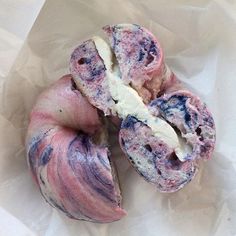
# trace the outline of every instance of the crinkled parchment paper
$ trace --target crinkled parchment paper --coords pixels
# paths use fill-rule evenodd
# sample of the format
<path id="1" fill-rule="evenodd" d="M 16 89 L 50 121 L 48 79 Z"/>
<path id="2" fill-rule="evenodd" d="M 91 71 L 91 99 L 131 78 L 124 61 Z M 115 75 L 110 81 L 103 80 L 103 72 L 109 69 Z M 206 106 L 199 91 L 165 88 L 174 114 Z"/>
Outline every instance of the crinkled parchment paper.
<path id="1" fill-rule="evenodd" d="M 187 235 L 196 236 L 216 235 L 221 236 L 236 235 L 236 76 L 236 2 L 232 0 L 168 0 L 144 0 L 140 1 L 104 0 L 100 1 L 96 0 L 50 0 L 45 3 L 37 19 L 9 73 L 2 78 L 0 82 L 0 225 L 6 225 L 0 228 L 0 235 L 33 235 L 62 236 L 73 235 L 129 236 L 154 235 L 183 236 Z M 164 50 L 167 63 L 180 79 L 186 82 L 208 105 L 212 112 L 215 119 L 217 130 L 217 143 L 213 158 L 203 166 L 196 178 L 185 189 L 173 194 L 164 194 L 157 192 L 155 188 L 147 183 L 131 168 L 114 142 L 113 155 L 118 167 L 123 195 L 123 206 L 128 212 L 128 216 L 117 222 L 109 224 L 97 224 L 71 220 L 56 211 L 45 202 L 31 179 L 26 162 L 24 143 L 25 134 L 28 122 L 28 116 L 37 96 L 44 88 L 64 74 L 68 73 L 68 65 L 70 54 L 77 44 L 94 35 L 102 35 L 100 29 L 103 25 L 124 22 L 135 23 L 145 26 L 157 36 Z"/>

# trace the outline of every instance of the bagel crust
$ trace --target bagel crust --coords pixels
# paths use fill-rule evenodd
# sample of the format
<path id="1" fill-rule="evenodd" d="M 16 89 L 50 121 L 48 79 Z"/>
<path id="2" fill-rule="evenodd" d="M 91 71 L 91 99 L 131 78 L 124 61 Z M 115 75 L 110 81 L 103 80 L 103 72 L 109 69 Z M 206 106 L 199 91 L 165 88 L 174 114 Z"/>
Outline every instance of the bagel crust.
<path id="1" fill-rule="evenodd" d="M 43 196 L 49 204 L 61 211 L 71 218 L 103 223 L 115 221 L 123 217 L 126 213 L 120 206 L 121 197 L 119 188 L 116 181 L 109 158 L 109 151 L 106 142 L 94 139 L 98 137 L 103 138 L 104 134 L 104 128 L 96 109 L 91 106 L 88 102 L 75 87 L 71 76 L 69 75 L 63 77 L 40 95 L 31 113 L 29 126 L 26 141 L 28 163 L 30 167 L 32 175 L 39 188 Z"/>

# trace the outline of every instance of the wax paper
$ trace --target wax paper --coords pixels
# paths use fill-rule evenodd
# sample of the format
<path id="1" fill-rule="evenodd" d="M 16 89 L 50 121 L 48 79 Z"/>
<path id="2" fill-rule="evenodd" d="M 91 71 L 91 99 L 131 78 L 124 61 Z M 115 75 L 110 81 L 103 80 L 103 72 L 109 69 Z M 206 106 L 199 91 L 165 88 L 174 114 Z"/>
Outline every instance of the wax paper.
<path id="1" fill-rule="evenodd" d="M 168 0 L 132 0 L 128 1 L 116 0 L 56 0 L 47 0 L 44 5 L 9 72 L 5 69 L 1 75 L 0 86 L 0 222 L 0 235 L 20 235 L 71 236 L 78 235 L 85 236 L 89 235 L 114 236 L 155 236 L 159 235 L 178 236 L 206 236 L 210 235 L 217 236 L 236 235 L 236 84 L 236 2 L 232 0 Z M 175 193 L 169 194 L 160 193 L 151 185 L 145 182 L 131 167 L 120 150 L 115 137 L 111 140 L 113 158 L 117 165 L 123 196 L 123 206 L 129 214 L 121 220 L 110 224 L 99 224 L 81 221 L 71 220 L 48 205 L 41 196 L 37 186 L 33 183 L 27 166 L 24 142 L 30 111 L 38 95 L 42 90 L 65 74 L 69 73 L 68 67 L 70 54 L 78 44 L 94 35 L 102 35 L 101 26 L 118 23 L 137 23 L 151 30 L 157 37 L 163 48 L 167 64 L 188 87 L 200 96 L 202 100 L 206 102 L 215 119 L 217 134 L 217 141 L 215 150 L 211 160 L 202 164 L 199 173 L 193 181 L 183 189 Z M 14 37 L 4 34 L 7 44 L 14 52 Z M 1 24 L 0 32 L 4 32 Z"/>

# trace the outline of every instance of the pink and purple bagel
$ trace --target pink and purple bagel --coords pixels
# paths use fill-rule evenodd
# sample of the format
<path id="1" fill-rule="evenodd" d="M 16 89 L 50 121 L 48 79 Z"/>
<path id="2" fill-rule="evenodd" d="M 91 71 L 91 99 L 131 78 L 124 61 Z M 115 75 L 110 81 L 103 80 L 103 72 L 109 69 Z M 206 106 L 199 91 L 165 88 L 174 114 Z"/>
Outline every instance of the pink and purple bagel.
<path id="1" fill-rule="evenodd" d="M 119 24 L 103 28 L 108 38 L 109 46 L 106 42 L 102 43 L 106 52 L 102 52 L 96 37 L 88 40 L 79 45 L 72 53 L 69 66 L 71 75 L 64 76 L 41 94 L 31 112 L 26 141 L 27 156 L 32 175 L 46 201 L 51 205 L 64 213 L 71 218 L 103 223 L 112 222 L 120 219 L 127 214 L 121 207 L 121 194 L 118 181 L 108 147 L 108 136 L 104 121 L 107 117 L 119 127 L 119 135 L 120 146 L 133 167 L 146 181 L 152 184 L 161 192 L 175 192 L 187 185 L 196 175 L 200 161 L 210 159 L 214 150 L 215 140 L 215 127 L 213 118 L 205 103 L 201 101 L 199 97 L 187 90 L 165 64 L 163 52 L 159 43 L 155 36 L 146 29 L 134 24 Z M 111 84 L 113 82 L 125 89 L 126 93 L 121 100 L 117 100 Z M 166 141 L 153 127 L 157 129 L 162 125 L 167 128 L 161 131 L 168 132 L 174 144 Z M 124 106 L 133 102 L 125 99 L 130 91 L 138 103 L 137 107 Z M 138 111 L 139 105 L 147 113 L 143 118 Z M 183 154 L 179 154 L 176 147 L 176 138 Z M 151 124 L 147 119 L 151 119 L 155 124 Z M 127 112 L 127 107 L 131 109 Z"/>
<path id="2" fill-rule="evenodd" d="M 98 114 L 96 109 L 92 107 L 76 88 L 71 76 L 69 75 L 63 77 L 40 95 L 30 115 L 30 122 L 27 135 L 26 142 L 28 161 L 33 178 L 39 187 L 43 196 L 49 204 L 63 212 L 71 218 L 104 223 L 118 220 L 123 217 L 126 213 L 121 207 L 121 197 L 117 178 L 114 173 L 112 164 L 110 160 L 108 147 L 106 142 L 105 135 L 106 131 Z"/>
<path id="3" fill-rule="evenodd" d="M 174 192 L 180 189 L 190 182 L 195 175 L 198 167 L 198 163 L 201 159 L 206 160 L 211 157 L 215 143 L 215 128 L 213 119 L 211 114 L 204 103 L 195 95 L 183 87 L 181 83 L 164 62 L 162 49 L 155 36 L 146 29 L 134 24 L 118 24 L 120 25 L 107 26 L 103 28 L 109 39 L 110 45 L 118 64 L 120 72 L 120 79 L 128 86 L 136 90 L 148 108 L 153 117 L 157 117 L 165 121 L 173 127 L 181 140 L 187 145 L 191 147 L 181 161 L 176 154 L 174 149 L 154 135 L 150 127 L 133 115 L 129 115 L 125 117 L 119 117 L 122 121 L 119 134 L 120 144 L 122 149 L 129 159 L 131 164 L 144 179 L 153 184 L 162 192 Z M 96 47 L 95 43 L 92 39 L 83 43 L 76 48 L 72 54 L 70 64 L 70 70 L 75 82 L 93 105 L 104 112 L 105 115 L 110 115 L 112 110 L 114 110 L 114 104 L 118 102 L 112 98 L 107 81 L 108 73 L 106 66 L 102 57 Z M 93 79 L 87 79 L 86 74 L 93 74 Z M 83 59 L 86 63 L 79 63 Z M 99 71 L 99 73 L 93 73 L 93 71 Z M 96 69 L 99 64 L 99 70 Z"/>

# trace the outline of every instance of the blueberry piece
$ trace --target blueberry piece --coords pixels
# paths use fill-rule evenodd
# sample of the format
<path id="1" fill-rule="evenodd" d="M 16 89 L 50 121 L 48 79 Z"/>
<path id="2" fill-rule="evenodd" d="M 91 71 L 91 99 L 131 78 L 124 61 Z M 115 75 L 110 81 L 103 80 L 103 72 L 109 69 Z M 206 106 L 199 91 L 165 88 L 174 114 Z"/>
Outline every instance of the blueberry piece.
<path id="1" fill-rule="evenodd" d="M 185 122 L 188 123 L 191 119 L 191 115 L 190 117 L 189 113 L 185 113 Z"/>
<path id="2" fill-rule="evenodd" d="M 53 149 L 49 144 L 44 150 L 40 157 L 40 165 L 44 165 L 43 166 L 47 164 L 50 160 L 51 158 L 51 154 L 53 150 Z"/>
<path id="3" fill-rule="evenodd" d="M 140 49 L 138 61 L 142 61 L 144 57 L 145 53 L 141 50 Z"/>
<path id="4" fill-rule="evenodd" d="M 135 117 L 131 116 L 126 116 L 128 117 L 124 120 L 123 121 L 121 125 L 121 128 L 124 129 L 134 129 L 135 122 L 136 124 L 138 121 Z"/>

